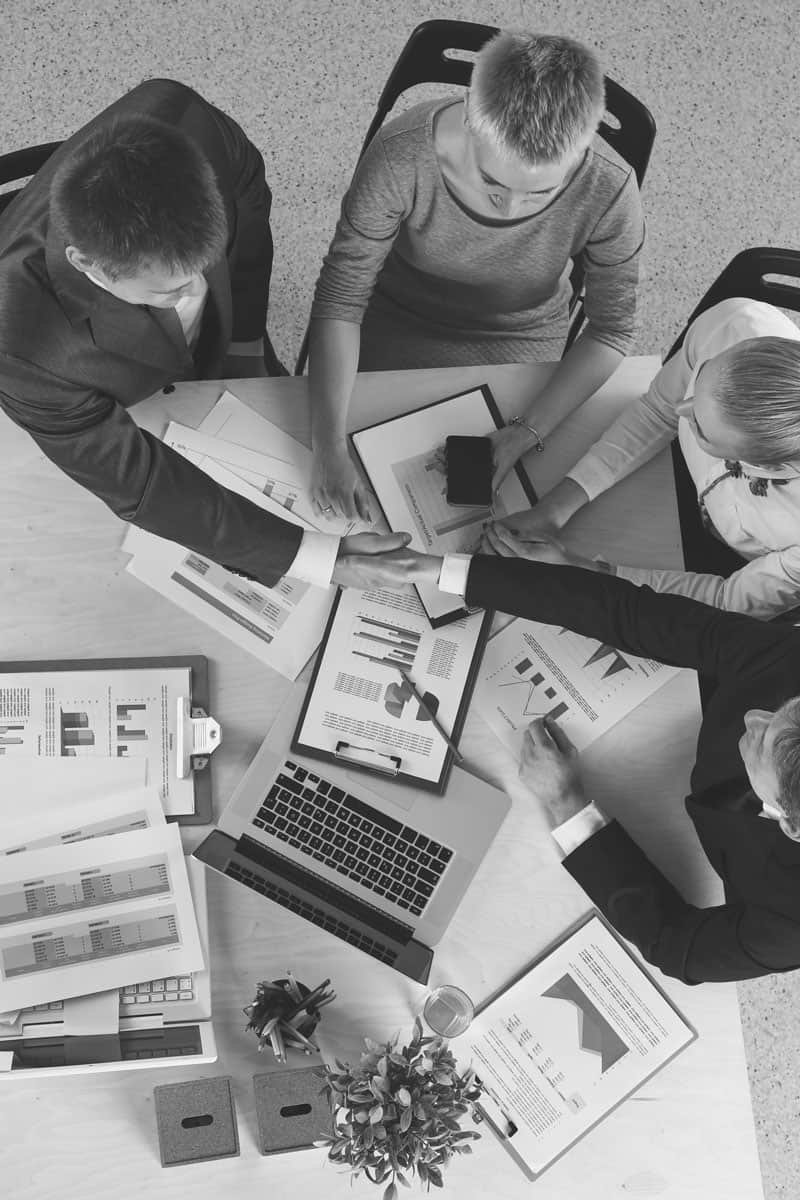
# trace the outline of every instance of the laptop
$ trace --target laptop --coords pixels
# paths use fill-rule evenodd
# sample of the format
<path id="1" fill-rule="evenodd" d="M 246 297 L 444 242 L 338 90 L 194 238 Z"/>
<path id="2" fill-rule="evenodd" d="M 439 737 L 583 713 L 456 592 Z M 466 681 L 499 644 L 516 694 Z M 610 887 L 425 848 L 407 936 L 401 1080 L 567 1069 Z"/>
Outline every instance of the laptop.
<path id="1" fill-rule="evenodd" d="M 511 805 L 507 795 L 455 766 L 444 797 L 349 766 L 320 761 L 290 750 L 306 687 L 297 684 L 223 812 L 217 827 L 193 853 L 210 867 L 419 982 L 428 980 L 433 946 L 440 939 Z"/>
<path id="2" fill-rule="evenodd" d="M 22 1010 L 15 1025 L 8 1030 L 0 1023 L 0 1079 L 25 1079 L 63 1075 L 207 1063 L 218 1059 L 211 1019 L 210 971 L 206 969 L 173 978 L 166 977 L 120 988 L 118 995 L 119 1034 L 87 1035 L 69 1033 L 80 998 L 57 1001 Z M 199 863 L 187 856 L 186 863 L 204 959 L 209 964 L 207 903 L 205 871 Z"/>

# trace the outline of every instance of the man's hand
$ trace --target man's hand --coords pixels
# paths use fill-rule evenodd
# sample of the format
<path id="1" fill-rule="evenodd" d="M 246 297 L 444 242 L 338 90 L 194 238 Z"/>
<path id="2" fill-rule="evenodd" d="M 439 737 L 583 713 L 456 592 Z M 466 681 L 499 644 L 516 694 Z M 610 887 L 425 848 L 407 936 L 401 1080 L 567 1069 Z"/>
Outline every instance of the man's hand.
<path id="1" fill-rule="evenodd" d="M 534 719 L 525 731 L 519 775 L 535 797 L 545 806 L 552 828 L 560 825 L 588 805 L 579 769 L 578 752 L 567 735 L 553 719 L 543 717 Z"/>
<path id="2" fill-rule="evenodd" d="M 315 448 L 311 484 L 312 506 L 315 513 L 332 519 L 341 516 L 351 520 L 361 519 L 371 523 L 374 519 L 368 491 L 356 471 L 345 443 L 339 445 Z"/>
<path id="3" fill-rule="evenodd" d="M 332 578 L 334 584 L 363 588 L 385 587 L 394 588 L 425 579 L 430 582 L 436 581 L 441 560 L 432 556 L 421 554 L 406 548 L 412 534 L 404 533 L 383 535 L 372 533 L 359 533 L 342 539 Z"/>

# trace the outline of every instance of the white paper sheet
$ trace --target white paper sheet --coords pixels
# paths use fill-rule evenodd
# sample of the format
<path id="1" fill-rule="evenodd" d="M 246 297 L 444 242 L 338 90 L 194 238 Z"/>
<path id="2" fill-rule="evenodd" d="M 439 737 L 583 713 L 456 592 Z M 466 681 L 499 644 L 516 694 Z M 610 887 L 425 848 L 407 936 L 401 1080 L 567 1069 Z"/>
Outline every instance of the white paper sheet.
<path id="1" fill-rule="evenodd" d="M 452 506 L 446 500 L 446 476 L 441 451 L 448 435 L 486 436 L 496 428 L 482 391 L 478 388 L 354 434 L 353 441 L 375 487 L 391 529 L 412 531 L 411 548 L 437 555 L 452 552 L 474 553 L 480 543 L 483 524 L 490 515 L 489 508 Z M 511 470 L 501 485 L 493 509 L 494 517 L 529 508 L 531 503 L 516 472 Z M 461 608 L 463 604 L 432 585 L 418 585 L 418 590 L 429 616 L 434 619 Z"/>
<path id="2" fill-rule="evenodd" d="M 0 856 L 7 856 L 33 850 L 49 848 L 141 829 L 154 828 L 166 823 L 158 791 L 154 786 L 113 793 L 106 792 L 101 798 L 65 803 L 63 797 L 54 797 L 49 807 L 38 805 L 35 811 L 19 812 L 4 820 L 0 829 Z"/>
<path id="3" fill-rule="evenodd" d="M 463 618 L 434 631 L 413 588 L 400 591 L 346 589 L 342 592 L 299 735 L 300 742 L 334 753 L 340 741 L 355 749 L 375 750 L 388 760 L 401 759 L 400 771 L 433 782 L 440 777 L 448 747 L 412 694 L 399 669 L 408 672 L 422 698 L 449 734 L 454 728 L 484 614 Z"/>
<path id="4" fill-rule="evenodd" d="M 532 1171 L 539 1172 L 694 1038 L 693 1030 L 599 919 L 595 915 L 483 1011 L 453 1046 L 463 1066 L 470 1061 L 496 1107 L 516 1128 L 509 1141 Z M 488 1116 L 495 1118 L 493 1107 L 487 1104 Z"/>
<path id="5" fill-rule="evenodd" d="M 126 568 L 130 573 L 229 638 L 289 679 L 295 679 L 320 641 L 333 597 L 333 588 L 323 589 L 285 575 L 272 589 L 242 578 L 196 553 L 130 525 L 122 548 L 133 554 Z M 264 509 L 308 529 L 308 524 L 212 460 L 204 459 L 203 470 L 222 485 L 245 496 Z"/>
<path id="6" fill-rule="evenodd" d="M 71 759 L 102 759 L 137 758 L 147 760 L 150 781 L 158 787 L 166 813 L 177 814 L 194 812 L 194 787 L 192 779 L 178 779 L 176 756 L 177 702 L 180 696 L 189 694 L 191 673 L 188 668 L 159 667 L 130 670 L 123 669 L 19 672 L 0 675 L 0 762 L 21 758 L 45 758 L 63 764 Z"/>
<path id="7" fill-rule="evenodd" d="M 0 858 L 0 1009 L 7 1011 L 71 996 L 83 995 L 165 975 L 179 975 L 203 968 L 203 958 L 178 827 L 163 826 Z"/>
<path id="8" fill-rule="evenodd" d="M 473 701 L 475 708 L 518 760 L 521 756 L 523 733 L 534 717 L 547 715 L 558 721 L 579 751 L 585 749 L 677 674 L 679 669 L 618 651 L 610 646 L 559 627 L 516 618 L 489 641 L 485 652 Z"/>

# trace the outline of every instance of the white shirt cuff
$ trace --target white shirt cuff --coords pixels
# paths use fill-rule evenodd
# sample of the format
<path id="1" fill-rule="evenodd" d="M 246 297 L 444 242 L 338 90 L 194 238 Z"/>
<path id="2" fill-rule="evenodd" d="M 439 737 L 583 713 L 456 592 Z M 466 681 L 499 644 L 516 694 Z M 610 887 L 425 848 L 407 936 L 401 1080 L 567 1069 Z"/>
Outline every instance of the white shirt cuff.
<path id="1" fill-rule="evenodd" d="M 610 823 L 610 820 L 595 804 L 591 803 L 550 832 L 566 856 L 569 854 L 601 828 Z"/>
<path id="2" fill-rule="evenodd" d="M 472 556 L 458 553 L 446 553 L 444 557 L 438 580 L 439 589 L 445 592 L 464 597 L 466 592 L 469 569 Z"/>
<path id="3" fill-rule="evenodd" d="M 325 588 L 330 586 L 341 540 L 338 535 L 305 530 L 295 557 L 286 574 L 296 579 Z"/>

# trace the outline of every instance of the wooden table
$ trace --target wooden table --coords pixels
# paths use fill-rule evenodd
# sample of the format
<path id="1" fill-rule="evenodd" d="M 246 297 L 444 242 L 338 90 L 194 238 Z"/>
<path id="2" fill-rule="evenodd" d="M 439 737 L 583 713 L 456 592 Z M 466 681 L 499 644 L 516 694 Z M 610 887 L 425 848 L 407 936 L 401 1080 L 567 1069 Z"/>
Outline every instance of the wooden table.
<path id="1" fill-rule="evenodd" d="M 409 1029 L 425 989 L 231 882 L 208 877 L 217 1063 L 203 1068 L 130 1072 L 0 1084 L 0 1176 L 5 1194 L 16 1200 L 83 1200 L 91 1187 L 110 1197 L 216 1197 L 225 1190 L 236 1199 L 381 1196 L 367 1181 L 351 1184 L 315 1150 L 263 1159 L 256 1150 L 252 1074 L 271 1068 L 240 1013 L 259 981 L 291 968 L 311 985 L 330 975 L 340 999 L 325 1010 L 321 1041 L 326 1052 L 354 1056 L 363 1035 L 380 1038 Z M 53 467 L 24 433 L 0 417 L 0 571 L 0 645 L 4 659 L 203 653 L 209 657 L 212 706 L 224 729 L 224 742 L 212 761 L 216 811 L 220 810 L 270 725 L 290 685 L 253 658 L 128 575 L 120 546 L 125 527 L 102 504 Z M 550 1169 L 535 1186 L 538 1200 L 608 1200 L 612 1197 L 759 1200 L 762 1193 L 735 987 L 729 983 L 690 987 L 655 974 L 700 1034 L 699 1039 Z M 478 1002 L 516 972 L 591 905 L 562 866 L 544 817 L 518 784 L 515 763 L 473 712 L 461 740 L 468 764 L 511 792 L 514 806 L 436 952 L 430 983 L 457 982 Z M 683 807 L 700 719 L 695 678 L 685 671 L 583 754 L 589 793 L 632 834 L 693 904 L 720 903 L 722 888 L 705 858 Z M 619 561 L 679 567 L 680 541 L 668 453 L 664 453 L 579 515 L 569 533 L 573 546 Z M 242 1157 L 168 1171 L 160 1167 L 152 1095 L 155 1084 L 222 1074 L 233 1076 Z M 504 366 L 360 376 L 352 408 L 353 428 L 488 381 L 505 416 L 520 411 L 548 375 L 546 366 Z M 539 492 L 546 491 L 625 403 L 641 392 L 659 365 L 656 358 L 628 359 L 608 384 L 550 438 L 546 452 L 527 463 Z M 463 1197 L 529 1197 L 531 1187 L 488 1131 L 471 1157 L 451 1164 L 444 1185 Z M 285 378 L 233 382 L 232 391 L 288 431 L 308 441 L 307 381 Z M 169 397 L 160 394 L 134 409 L 137 420 L 159 434 L 170 417 L 197 426 L 224 388 L 217 382 L 183 384 Z M 195 846 L 204 830 L 186 829 L 185 846 Z"/>

